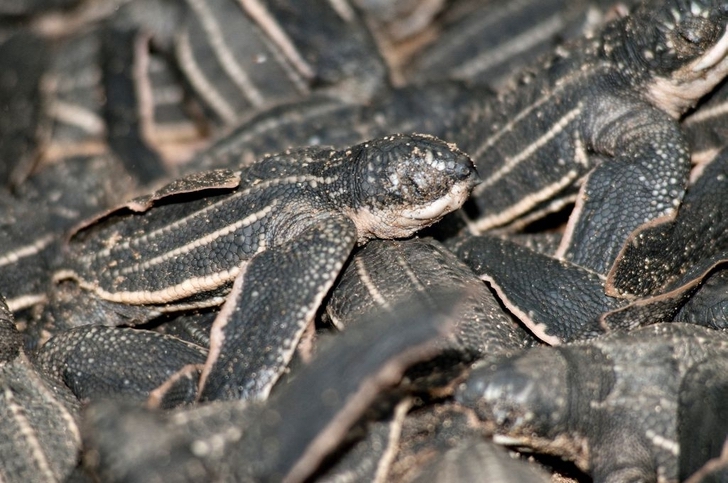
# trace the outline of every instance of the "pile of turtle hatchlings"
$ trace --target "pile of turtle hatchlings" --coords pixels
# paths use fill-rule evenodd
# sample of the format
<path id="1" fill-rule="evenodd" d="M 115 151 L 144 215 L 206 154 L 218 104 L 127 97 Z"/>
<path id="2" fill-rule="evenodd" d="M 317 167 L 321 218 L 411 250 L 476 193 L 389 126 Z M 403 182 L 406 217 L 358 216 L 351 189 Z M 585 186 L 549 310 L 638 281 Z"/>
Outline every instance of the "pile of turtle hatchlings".
<path id="1" fill-rule="evenodd" d="M 728 482 L 728 85 L 728 3 L 724 0 L 510 0 L 0 0 L 0 409 L 0 481 L 145 481 L 267 481 Z"/>

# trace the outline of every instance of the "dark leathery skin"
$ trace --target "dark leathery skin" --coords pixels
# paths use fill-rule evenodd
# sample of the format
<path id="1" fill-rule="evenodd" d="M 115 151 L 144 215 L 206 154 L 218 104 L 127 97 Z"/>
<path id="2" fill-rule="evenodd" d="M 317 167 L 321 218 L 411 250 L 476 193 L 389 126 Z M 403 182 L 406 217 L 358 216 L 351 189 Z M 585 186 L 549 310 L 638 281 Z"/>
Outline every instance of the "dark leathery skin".
<path id="1" fill-rule="evenodd" d="M 402 427 L 399 447 L 387 481 L 411 482 L 451 481 L 480 481 L 486 474 L 489 481 L 501 483 L 522 482 L 534 483 L 544 481 L 545 473 L 532 462 L 521 461 L 486 439 L 487 424 L 479 420 L 474 411 L 450 400 L 444 400 L 422 407 L 413 409 L 404 421 Z"/>
<path id="2" fill-rule="evenodd" d="M 219 305 L 236 276 L 239 285 L 214 324 L 210 356 L 202 381 L 202 398 L 264 396 L 287 363 L 298 339 L 356 242 L 375 237 L 403 237 L 433 223 L 460 205 L 478 179 L 470 160 L 453 146 L 425 135 L 401 135 L 377 139 L 342 151 L 314 147 L 288 151 L 268 158 L 236 174 L 217 172 L 195 175 L 168 185 L 149 197 L 137 200 L 80 230 L 71 241 L 71 254 L 55 279 L 71 279 L 95 297 L 111 302 L 147 307 L 151 315 L 187 308 Z M 262 341 L 241 360 L 239 352 L 247 337 Z M 277 320 L 278 331 L 272 331 L 260 320 Z M 242 311 L 232 304 L 245 300 Z"/>
<path id="3" fill-rule="evenodd" d="M 208 107 L 210 112 L 225 125 L 231 126 L 260 110 L 280 103 L 304 98 L 314 90 L 331 92 L 337 97 L 362 101 L 369 99 L 384 86 L 386 71 L 373 40 L 354 11 L 352 18 L 344 18 L 327 2 L 316 0 L 295 1 L 277 0 L 235 2 L 228 0 L 186 0 L 187 14 L 180 33 L 175 36 L 175 52 L 180 68 L 199 97 Z"/>
<path id="4" fill-rule="evenodd" d="M 559 48 L 545 60 L 541 68 L 525 73 L 513 89 L 501 95 L 498 101 L 473 110 L 453 131 L 453 139 L 472 156 L 484 180 L 472 196 L 478 209 L 474 225 L 479 231 L 505 224 L 547 199 L 567 192 L 589 172 L 558 255 L 601 274 L 606 273 L 627 235 L 646 221 L 673 216 L 687 181 L 689 162 L 688 145 L 675 119 L 723 78 L 728 62 L 725 58 L 697 73 L 691 69 L 701 67 L 701 56 L 720 43 L 728 17 L 717 2 L 696 4 L 694 17 L 688 5 L 678 1 L 660 2 L 644 2 L 629 15 L 612 21 L 591 38 L 584 38 Z M 696 47 L 679 37 L 681 29 L 693 29 L 703 43 Z M 680 11 L 680 24 L 674 21 L 671 10 Z M 690 93 L 687 100 L 674 94 L 679 90 Z M 658 21 L 673 28 L 655 28 Z M 676 50 L 664 48 L 670 42 Z M 708 17 L 699 15 L 702 8 Z"/>
<path id="5" fill-rule="evenodd" d="M 363 435 L 348 448 L 344 448 L 340 450 L 343 454 L 328 468 L 318 471 L 315 480 L 324 483 L 354 483 L 360 481 L 382 481 L 389 471 L 392 461 L 397 453 L 403 423 L 412 405 L 412 398 L 405 398 L 399 402 L 393 411 L 385 417 L 378 420 L 366 422 Z"/>
<path id="6" fill-rule="evenodd" d="M 0 155 L 4 161 L 0 164 L 0 185 L 5 187 L 22 182 L 33 169 L 40 143 L 38 137 L 42 118 L 41 86 L 44 72 L 48 67 L 50 47 L 48 41 L 28 32 L 20 32 L 7 39 L 3 39 L 0 49 L 0 61 L 6 74 L 0 85 L 0 103 L 3 107 L 4 114 L 0 123 Z"/>
<path id="7" fill-rule="evenodd" d="M 0 364 L 11 361 L 17 357 L 20 352 L 22 345 L 22 334 L 18 331 L 12 314 L 5 301 L 4 297 L 0 297 Z"/>
<path id="8" fill-rule="evenodd" d="M 265 154 L 278 152 L 293 146 L 316 145 L 329 145 L 340 148 L 395 132 L 420 132 L 440 136 L 444 135 L 447 127 L 474 96 L 491 96 L 489 89 L 470 86 L 460 82 L 448 81 L 391 89 L 369 102 L 363 103 L 347 102 L 329 95 L 313 94 L 304 100 L 276 105 L 238 124 L 233 131 L 218 139 L 208 148 L 199 153 L 181 168 L 183 173 L 215 168 L 239 169 L 254 162 Z"/>
<path id="9" fill-rule="evenodd" d="M 550 344 L 557 344 L 596 337 L 605 333 L 606 329 L 600 322 L 600 315 L 624 305 L 623 301 L 606 296 L 603 289 L 604 281 L 599 275 L 572 263 L 545 255 L 510 241 L 491 236 L 467 236 L 451 241 L 449 246 L 480 278 L 489 282 L 505 305 L 540 339 Z"/>
<path id="10" fill-rule="evenodd" d="M 678 411 L 678 434 L 680 447 L 679 468 L 681 482 L 700 470 L 702 466 L 726 456 L 728 437 L 728 428 L 725 423 L 728 419 L 728 409 L 724 403 L 728 394 L 728 358 L 717 358 L 713 360 L 707 360 L 691 368 L 681 384 Z M 723 465 L 723 476 L 728 472 L 728 468 L 724 460 Z M 721 470 L 714 470 L 717 474 Z"/>
<path id="11" fill-rule="evenodd" d="M 64 385 L 55 383 L 31 363 L 22 348 L 23 336 L 17 331 L 13 317 L 4 300 L 0 296 L 0 330 L 2 337 L 0 348 L 0 431 L 3 436 L 0 440 L 0 477 L 3 481 L 20 483 L 25 481 L 54 482 L 64 480 L 76 466 L 81 445 L 81 439 L 77 424 L 79 406 L 73 395 Z"/>
<path id="12" fill-rule="evenodd" d="M 320 351 L 310 366 L 303 369 L 291 383 L 272 395 L 265 404 L 240 401 L 224 401 L 169 413 L 149 412 L 117 401 L 92 405 L 86 417 L 85 442 L 98 453 L 97 470 L 107 481 L 136 481 L 157 478 L 166 481 L 185 481 L 189 479 L 233 479 L 237 481 L 274 481 L 286 477 L 290 481 L 302 481 L 342 439 L 351 425 L 356 422 L 376 396 L 398 382 L 407 367 L 439 352 L 433 341 L 450 330 L 458 298 L 451 294 L 442 296 L 437 311 L 419 304 L 400 304 L 391 312 L 380 313 L 336 338 L 335 343 Z M 311 403 L 300 404 L 303 399 Z"/>
<path id="13" fill-rule="evenodd" d="M 71 157 L 44 168 L 27 179 L 13 194 L 0 193 L 0 203 L 3 207 L 0 217 L 0 243 L 4 250 L 0 257 L 0 290 L 5 296 L 12 311 L 18 312 L 45 300 L 50 271 L 58 261 L 64 238 L 69 230 L 82 219 L 117 202 L 126 192 L 130 179 L 119 162 L 113 156 L 97 156 L 92 157 Z"/>
<path id="14" fill-rule="evenodd" d="M 676 315 L 674 320 L 683 322 L 696 323 L 714 328 L 724 329 L 728 327 L 728 284 L 728 272 L 726 264 L 721 264 L 716 270 L 708 274 L 699 287 Z"/>
<path id="15" fill-rule="evenodd" d="M 475 481 L 482 475 L 488 474 L 491 481 L 501 483 L 545 483 L 551 480 L 549 474 L 535 464 L 512 456 L 503 448 L 484 439 L 473 438 L 465 441 L 441 455 L 427 467 L 415 481 L 417 483 L 432 483 L 440 481 Z"/>
<path id="16" fill-rule="evenodd" d="M 327 305 L 327 313 L 338 327 L 347 328 L 370 311 L 387 309 L 397 304 L 401 300 L 415 299 L 428 303 L 441 292 L 452 291 L 468 294 L 462 318 L 458 321 L 454 339 L 447 342 L 445 347 L 457 357 L 467 361 L 502 351 L 512 351 L 534 344 L 531 336 L 504 312 L 492 294 L 472 272 L 445 248 L 434 240 L 412 239 L 401 241 L 373 240 L 357 253 L 342 274 Z"/>
<path id="17" fill-rule="evenodd" d="M 465 80 L 474 83 L 485 83 L 495 88 L 503 88 L 512 76 L 525 66 L 537 60 L 540 55 L 569 39 L 583 34 L 596 26 L 602 18 L 597 2 L 552 0 L 546 1 L 521 0 L 513 2 L 499 1 L 482 4 L 471 2 L 471 7 L 451 8 L 443 18 L 443 31 L 437 40 L 417 54 L 408 68 L 408 77 L 415 81 L 447 78 Z"/>
<path id="18" fill-rule="evenodd" d="M 141 185 L 149 185 L 164 178 L 166 171 L 159 156 L 149 145 L 142 135 L 141 125 L 139 113 L 140 97 L 135 84 L 135 70 L 139 69 L 134 58 L 141 33 L 136 30 L 107 27 L 101 37 L 102 47 L 101 51 L 103 79 L 105 97 L 104 110 L 104 117 L 107 127 L 107 141 L 110 147 L 125 164 L 128 170 L 135 174 Z"/>
<path id="19" fill-rule="evenodd" d="M 689 187 L 684 201 L 675 219 L 661 224 L 647 224 L 632 234 L 625 244 L 608 276 L 606 288 L 609 294 L 628 296 L 644 296 L 658 293 L 668 287 L 674 287 L 679 279 L 684 279 L 687 271 L 698 273 L 706 270 L 718 261 L 728 258 L 728 232 L 725 225 L 728 219 L 728 200 L 725 195 L 728 188 L 728 149 L 724 149 L 712 161 L 702 168 L 702 173 Z"/>
<path id="20" fill-rule="evenodd" d="M 205 349 L 169 336 L 139 329 L 86 326 L 63 331 L 50 339 L 33 357 L 33 361 L 45 374 L 66 384 L 81 401 L 91 401 L 103 398 L 119 398 L 128 401 L 144 402 L 149 397 L 149 393 L 161 385 L 185 365 L 195 364 L 202 365 L 208 355 Z"/>
<path id="21" fill-rule="evenodd" d="M 681 385 L 687 381 L 693 368 L 703 365 L 722 364 L 728 352 L 728 344 L 724 333 L 688 324 L 671 323 L 654 325 L 627 333 L 615 333 L 590 342 L 553 348 L 535 348 L 496 364 L 474 370 L 457 395 L 461 402 L 476 409 L 481 417 L 493 423 L 497 434 L 505 435 L 512 443 L 516 440 L 523 444 L 573 460 L 593 477 L 595 482 L 637 479 L 641 481 L 678 481 L 679 436 L 677 415 L 683 395 Z"/>

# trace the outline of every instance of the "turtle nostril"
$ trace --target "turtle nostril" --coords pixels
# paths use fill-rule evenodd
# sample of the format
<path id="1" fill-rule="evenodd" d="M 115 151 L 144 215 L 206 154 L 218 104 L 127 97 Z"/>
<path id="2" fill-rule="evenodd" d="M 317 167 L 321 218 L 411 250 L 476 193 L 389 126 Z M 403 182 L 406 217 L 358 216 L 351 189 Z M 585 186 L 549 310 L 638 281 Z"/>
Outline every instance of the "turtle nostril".
<path id="1" fill-rule="evenodd" d="M 469 178 L 473 179 L 479 182 L 480 180 L 478 176 L 474 166 L 470 158 L 464 156 L 460 156 L 451 164 L 452 168 L 452 172 L 455 177 L 459 180 L 465 180 Z"/>
<path id="2" fill-rule="evenodd" d="M 464 165 L 459 165 L 460 167 L 457 173 L 459 179 L 463 180 L 467 179 L 469 182 L 471 188 L 481 183 L 482 181 L 475 167 L 474 167 L 471 162 L 468 166 Z"/>

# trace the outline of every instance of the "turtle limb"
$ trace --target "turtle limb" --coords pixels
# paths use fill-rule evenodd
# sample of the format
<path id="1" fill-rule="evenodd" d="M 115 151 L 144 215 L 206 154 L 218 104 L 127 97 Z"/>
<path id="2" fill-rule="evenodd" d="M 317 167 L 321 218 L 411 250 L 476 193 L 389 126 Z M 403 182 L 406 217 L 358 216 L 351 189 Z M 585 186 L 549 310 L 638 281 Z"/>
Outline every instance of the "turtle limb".
<path id="1" fill-rule="evenodd" d="M 703 324 L 715 328 L 723 329 L 728 328 L 728 266 L 724 265 L 708 275 L 694 294 L 681 308 L 675 317 L 675 321 Z"/>
<path id="2" fill-rule="evenodd" d="M 0 366 L 0 432 L 3 436 L 0 447 L 0 477 L 7 482 L 23 482 L 27 481 L 48 482 L 64 481 L 76 465 L 81 445 L 81 437 L 76 423 L 78 407 L 68 403 L 75 399 L 67 388 L 50 384 L 43 375 L 37 372 L 23 352 L 12 361 Z"/>
<path id="3" fill-rule="evenodd" d="M 728 428 L 725 423 L 728 419 L 728 407 L 725 403 L 728 397 L 728 359 L 717 359 L 703 362 L 690 370 L 680 386 L 678 413 L 678 436 L 681 449 L 679 463 L 680 481 L 683 481 L 696 472 L 708 461 L 720 456 L 728 437 Z"/>
<path id="4" fill-rule="evenodd" d="M 497 433 L 512 443 L 522 444 L 571 459 L 593 476 L 595 482 L 630 481 L 677 481 L 680 446 L 678 431 L 678 408 L 687 394 L 680 386 L 691 380 L 691 370 L 704 364 L 710 368 L 708 374 L 720 374 L 724 380 L 723 362 L 728 354 L 728 341 L 723 333 L 694 325 L 673 323 L 654 325 L 627 333 L 614 333 L 587 343 L 553 348 L 535 348 L 513 357 L 474 370 L 456 397 L 495 424 Z M 724 393 L 724 381 L 708 378 L 699 379 L 710 385 L 703 394 L 708 396 L 708 407 Z M 685 407 L 688 415 L 700 409 Z M 719 418 L 723 408 L 712 414 Z"/>
<path id="5" fill-rule="evenodd" d="M 135 70 L 139 61 L 138 56 L 142 55 L 142 49 L 148 49 L 143 35 L 139 31 L 111 26 L 105 30 L 102 39 L 104 61 L 102 65 L 106 100 L 104 111 L 107 128 L 108 141 L 113 151 L 119 155 L 129 171 L 135 173 L 141 184 L 148 185 L 162 178 L 166 173 L 160 156 L 150 148 L 142 137 L 141 122 L 138 111 L 139 101 L 135 83 Z"/>
<path id="6" fill-rule="evenodd" d="M 344 328 L 363 319 L 363 315 L 370 313 L 374 310 L 387 310 L 404 300 L 421 300 L 424 304 L 436 299 L 437 294 L 449 291 L 469 294 L 464 303 L 463 317 L 458 320 L 454 338 L 444 343 L 451 355 L 466 361 L 487 356 L 492 353 L 524 348 L 537 341 L 508 314 L 503 310 L 495 296 L 470 269 L 451 252 L 434 240 L 411 239 L 407 240 L 372 240 L 355 255 L 340 277 L 326 306 L 327 314 L 338 328 Z"/>
<path id="7" fill-rule="evenodd" d="M 70 390 L 62 384 L 56 384 L 36 369 L 22 350 L 23 338 L 16 328 L 15 321 L 3 298 L 0 294 L 0 432 L 3 436 L 0 440 L 0 480 L 11 483 L 30 481 L 45 483 L 64 481 L 76 465 L 81 445 L 81 439 L 77 424 L 79 405 Z"/>
<path id="8" fill-rule="evenodd" d="M 603 278 L 597 274 L 567 261 L 557 259 L 536 252 L 512 242 L 494 237 L 477 236 L 458 243 L 454 249 L 457 255 L 471 267 L 480 278 L 490 283 L 508 309 L 512 311 L 538 338 L 552 345 L 597 336 L 605 332 L 598 319 L 601 314 L 621 306 L 622 302 L 604 295 Z"/>
<path id="9" fill-rule="evenodd" d="M 105 481 L 260 481 L 279 481 L 286 475 L 290 481 L 301 481 L 314 471 L 322 459 L 338 445 L 346 433 L 381 392 L 398 383 L 407 368 L 438 353 L 434 340 L 452 330 L 453 306 L 458 306 L 455 294 L 443 294 L 435 310 L 429 305 L 403 303 L 386 312 L 375 314 L 336 338 L 335 343 L 322 349 L 312 363 L 297 374 L 295 378 L 263 404 L 237 400 L 215 402 L 205 406 L 171 412 L 154 412 L 118 401 L 107 401 L 90 405 L 83 434 L 85 442 L 99 457 L 93 464 Z M 309 400 L 317 404 L 300 404 Z"/>
<path id="10" fill-rule="evenodd" d="M 600 142 L 594 148 L 599 153 L 620 153 L 611 160 L 604 155 L 597 155 L 602 161 L 588 176 L 581 190 L 557 255 L 571 262 L 601 274 L 608 272 L 629 234 L 645 223 L 658 223 L 673 218 L 684 193 L 690 166 L 687 143 L 675 122 L 652 107 L 631 116 L 608 116 L 610 120 L 599 134 Z"/>
<path id="11" fill-rule="evenodd" d="M 80 400 L 90 400 L 113 397 L 144 402 L 153 390 L 162 384 L 184 366 L 191 364 L 203 364 L 207 355 L 205 349 L 169 336 L 149 331 L 126 328 L 114 328 L 99 326 L 86 326 L 63 331 L 49 340 L 34 357 L 33 361 L 44 373 L 68 386 Z"/>
<path id="12" fill-rule="evenodd" d="M 718 278 L 710 283 L 713 273 L 718 273 L 726 267 L 726 261 L 720 261 L 712 265 L 699 264 L 691 268 L 678 279 L 664 288 L 662 292 L 656 295 L 635 300 L 626 305 L 604 313 L 601 317 L 603 327 L 611 329 L 629 329 L 652 323 L 674 321 L 687 322 L 712 328 L 724 328 L 725 320 L 720 312 L 725 303 L 725 287 Z"/>
<path id="13" fill-rule="evenodd" d="M 244 398 L 264 399 L 288 363 L 305 328 L 312 320 L 321 302 L 353 248 L 357 235 L 356 227 L 351 220 L 342 216 L 331 215 L 306 228 L 297 238 L 281 246 L 269 248 L 253 257 L 237 277 L 231 293 L 212 327 L 210 353 L 201 378 L 201 400 Z M 286 310 L 285 307 L 297 307 L 297 310 Z"/>
<path id="14" fill-rule="evenodd" d="M 682 206 L 674 221 L 658 225 L 648 224 L 641 227 L 628 238 L 608 276 L 606 286 L 608 293 L 618 295 L 644 296 L 658 292 L 688 270 L 694 270 L 697 264 L 711 265 L 716 258 L 724 258 L 728 251 L 728 198 L 724 195 L 728 189 L 728 149 L 724 149 L 714 160 L 704 167 L 703 172 L 688 189 Z"/>

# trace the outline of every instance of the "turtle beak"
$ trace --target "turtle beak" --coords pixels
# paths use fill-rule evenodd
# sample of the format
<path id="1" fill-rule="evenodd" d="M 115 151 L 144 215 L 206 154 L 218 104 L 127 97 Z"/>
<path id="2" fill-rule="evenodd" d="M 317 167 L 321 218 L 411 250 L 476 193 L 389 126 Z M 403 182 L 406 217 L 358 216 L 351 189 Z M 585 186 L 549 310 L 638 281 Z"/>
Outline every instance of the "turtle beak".
<path id="1" fill-rule="evenodd" d="M 479 175 L 474 165 L 470 174 L 469 182 L 469 186 L 471 189 L 478 185 L 483 181 L 481 177 Z"/>
<path id="2" fill-rule="evenodd" d="M 471 159 L 464 155 L 459 162 L 455 165 L 453 174 L 458 181 L 465 181 L 469 189 L 471 189 L 482 182 L 482 181 Z"/>
<path id="3" fill-rule="evenodd" d="M 725 58 L 728 53 L 728 26 L 720 40 L 698 60 L 692 68 L 692 72 L 702 72 L 715 66 Z"/>

